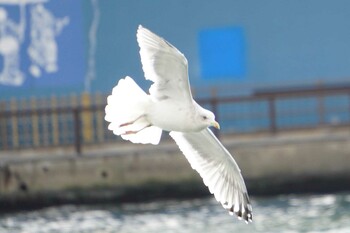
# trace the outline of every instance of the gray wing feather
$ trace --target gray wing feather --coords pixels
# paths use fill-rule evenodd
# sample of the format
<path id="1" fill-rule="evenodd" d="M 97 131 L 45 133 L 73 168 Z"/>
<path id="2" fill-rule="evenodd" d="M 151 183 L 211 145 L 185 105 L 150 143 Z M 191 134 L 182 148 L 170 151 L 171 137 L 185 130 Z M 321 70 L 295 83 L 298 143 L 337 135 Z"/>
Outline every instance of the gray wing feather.
<path id="1" fill-rule="evenodd" d="M 224 208 L 228 210 L 230 214 L 235 213 L 238 217 L 243 219 L 247 222 L 252 220 L 252 209 L 245 184 L 239 168 L 232 156 L 209 129 L 205 129 L 199 132 L 184 133 L 182 132 L 171 132 L 170 135 L 175 141 L 191 165 L 191 167 L 197 171 L 203 179 L 205 185 L 208 186 L 210 192 L 215 196 L 216 200 L 222 204 Z"/>

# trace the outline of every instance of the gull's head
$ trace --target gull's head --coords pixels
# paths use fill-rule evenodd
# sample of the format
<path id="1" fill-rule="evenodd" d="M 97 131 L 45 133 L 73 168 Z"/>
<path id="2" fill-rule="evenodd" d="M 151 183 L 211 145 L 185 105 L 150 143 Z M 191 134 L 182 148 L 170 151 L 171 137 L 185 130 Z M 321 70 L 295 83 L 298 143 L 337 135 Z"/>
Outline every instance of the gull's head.
<path id="1" fill-rule="evenodd" d="M 210 111 L 200 107 L 200 110 L 197 112 L 200 113 L 196 116 L 199 118 L 198 120 L 204 128 L 209 127 L 214 127 L 218 129 L 220 129 L 220 126 L 218 122 L 216 121 L 215 120 L 215 115 Z"/>

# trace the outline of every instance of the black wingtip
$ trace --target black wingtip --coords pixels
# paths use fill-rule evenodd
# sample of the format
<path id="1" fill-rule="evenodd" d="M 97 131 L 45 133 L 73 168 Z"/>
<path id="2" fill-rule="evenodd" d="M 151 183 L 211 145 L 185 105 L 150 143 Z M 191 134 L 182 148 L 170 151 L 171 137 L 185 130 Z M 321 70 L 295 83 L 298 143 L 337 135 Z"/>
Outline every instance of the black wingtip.
<path id="1" fill-rule="evenodd" d="M 250 204 L 248 204 L 248 205 L 243 208 L 245 209 L 240 208 L 237 210 L 234 209 L 234 204 L 231 208 L 227 209 L 229 210 L 229 214 L 232 215 L 235 213 L 239 220 L 245 220 L 246 223 L 252 222 L 252 213 Z"/>

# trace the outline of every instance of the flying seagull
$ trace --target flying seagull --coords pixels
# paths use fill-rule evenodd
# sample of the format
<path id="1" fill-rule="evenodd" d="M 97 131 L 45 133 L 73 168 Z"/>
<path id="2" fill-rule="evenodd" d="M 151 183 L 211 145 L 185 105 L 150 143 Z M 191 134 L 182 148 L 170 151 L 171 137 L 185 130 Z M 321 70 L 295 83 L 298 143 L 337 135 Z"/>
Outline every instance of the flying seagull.
<path id="1" fill-rule="evenodd" d="M 137 39 L 140 49 L 141 62 L 146 79 L 153 82 L 147 94 L 128 76 L 120 80 L 107 99 L 108 104 L 105 109 L 105 120 L 110 122 L 108 129 L 112 130 L 114 134 L 119 135 L 124 139 L 134 143 L 151 144 L 158 145 L 163 130 L 169 131 L 171 136 L 175 141 L 193 168 L 199 173 L 208 189 L 231 215 L 236 214 L 239 219 L 244 219 L 247 223 L 252 221 L 252 209 L 245 184 L 238 165 L 228 151 L 215 136 L 208 127 L 220 128 L 219 123 L 215 121 L 215 117 L 212 112 L 201 107 L 192 97 L 190 89 L 188 74 L 188 62 L 184 55 L 168 42 L 140 25 L 137 31 Z"/>

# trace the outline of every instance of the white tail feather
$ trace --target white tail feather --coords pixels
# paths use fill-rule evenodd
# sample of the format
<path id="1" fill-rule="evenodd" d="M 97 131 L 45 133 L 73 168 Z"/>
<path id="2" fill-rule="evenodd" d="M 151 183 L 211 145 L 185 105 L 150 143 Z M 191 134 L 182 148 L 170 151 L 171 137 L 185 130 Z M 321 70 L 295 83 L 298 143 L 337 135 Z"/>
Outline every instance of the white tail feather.
<path id="1" fill-rule="evenodd" d="M 105 109 L 105 120 L 110 122 L 108 129 L 114 132 L 114 134 L 119 135 L 125 140 L 129 140 L 134 143 L 140 143 L 145 144 L 149 143 L 154 144 L 158 144 L 160 140 L 162 129 L 151 125 L 147 118 L 146 119 L 147 108 L 150 103 L 150 98 L 135 82 L 132 78 L 126 77 L 125 79 L 121 79 L 115 87 L 113 88 L 112 95 L 108 96 L 107 101 L 107 105 Z"/>

